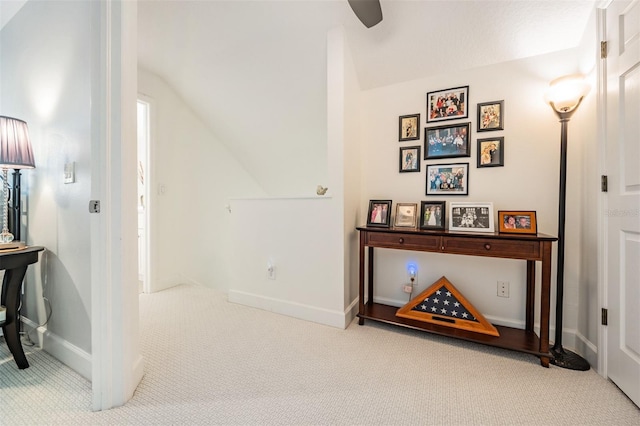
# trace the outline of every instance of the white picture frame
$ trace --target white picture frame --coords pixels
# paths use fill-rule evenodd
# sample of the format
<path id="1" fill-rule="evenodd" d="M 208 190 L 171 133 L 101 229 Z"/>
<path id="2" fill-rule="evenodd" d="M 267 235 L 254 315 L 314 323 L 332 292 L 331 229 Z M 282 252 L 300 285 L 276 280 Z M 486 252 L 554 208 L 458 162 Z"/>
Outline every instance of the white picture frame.
<path id="1" fill-rule="evenodd" d="M 450 202 L 448 211 L 449 221 L 449 231 L 476 232 L 495 233 L 495 224 L 493 202 Z"/>

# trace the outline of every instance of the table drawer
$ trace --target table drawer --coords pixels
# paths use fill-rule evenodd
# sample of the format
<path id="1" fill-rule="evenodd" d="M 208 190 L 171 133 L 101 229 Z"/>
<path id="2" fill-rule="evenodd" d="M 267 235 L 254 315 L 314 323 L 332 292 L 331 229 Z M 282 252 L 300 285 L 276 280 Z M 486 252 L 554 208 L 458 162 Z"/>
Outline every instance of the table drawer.
<path id="1" fill-rule="evenodd" d="M 447 253 L 465 254 L 469 255 L 536 260 L 541 260 L 540 249 L 540 244 L 536 241 L 516 241 L 476 238 L 453 238 L 443 237 L 443 250 Z"/>
<path id="2" fill-rule="evenodd" d="M 425 235 L 397 234 L 391 233 L 368 233 L 366 244 L 370 246 L 401 249 L 408 249 L 426 251 L 440 251 L 441 236 Z"/>

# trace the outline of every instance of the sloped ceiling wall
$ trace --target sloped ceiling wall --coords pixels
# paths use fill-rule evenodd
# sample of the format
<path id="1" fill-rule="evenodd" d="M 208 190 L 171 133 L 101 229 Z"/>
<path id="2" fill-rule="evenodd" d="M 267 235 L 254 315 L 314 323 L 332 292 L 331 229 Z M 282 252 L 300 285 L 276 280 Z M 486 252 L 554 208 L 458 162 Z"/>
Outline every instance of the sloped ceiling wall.
<path id="1" fill-rule="evenodd" d="M 326 184 L 326 35 L 329 28 L 342 25 L 350 43 L 361 88 L 368 89 L 453 70 L 472 68 L 576 47 L 594 4 L 594 0 L 558 1 L 534 0 L 512 1 L 382 1 L 384 21 L 368 30 L 356 19 L 345 0 L 307 1 L 168 1 L 140 0 L 139 5 L 139 60 L 141 65 L 165 79 L 203 119 L 268 193 L 273 196 L 312 195 L 317 184 Z"/>

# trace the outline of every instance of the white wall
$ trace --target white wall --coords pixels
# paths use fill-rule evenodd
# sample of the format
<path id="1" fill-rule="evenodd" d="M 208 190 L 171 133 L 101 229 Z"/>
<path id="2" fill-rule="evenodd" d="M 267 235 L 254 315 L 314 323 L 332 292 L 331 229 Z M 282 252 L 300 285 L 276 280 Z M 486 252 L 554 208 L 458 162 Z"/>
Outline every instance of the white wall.
<path id="1" fill-rule="evenodd" d="M 233 244 L 234 249 L 233 268 L 234 275 L 229 295 L 231 301 L 341 328 L 347 327 L 354 315 L 357 299 L 357 252 L 355 228 L 359 196 L 359 168 L 358 101 L 359 91 L 350 54 L 341 27 L 328 32 L 327 41 L 327 154 L 329 174 L 327 195 L 310 198 L 234 200 L 232 204 Z M 275 279 L 268 279 L 267 267 L 270 263 L 275 269 Z"/>
<path id="2" fill-rule="evenodd" d="M 231 196 L 265 196 L 264 192 L 248 171 L 244 169 L 212 132 L 163 79 L 139 67 L 138 76 L 138 91 L 151 101 L 151 159 L 148 172 L 149 176 L 151 224 L 150 230 L 151 246 L 150 260 L 152 281 L 151 286 L 155 291 L 184 282 L 193 282 L 227 291 L 231 278 L 231 251 L 232 235 L 230 231 L 231 217 L 226 207 Z"/>
<path id="3" fill-rule="evenodd" d="M 344 105 L 343 126 L 343 160 L 342 165 L 344 180 L 344 233 L 345 255 L 344 259 L 345 273 L 344 303 L 346 307 L 359 297 L 358 290 L 359 254 L 359 235 L 355 228 L 359 225 L 362 169 L 361 154 L 362 146 L 361 135 L 360 100 L 361 92 L 348 41 L 343 37 L 341 41 L 344 47 L 341 64 L 344 83 L 343 88 L 342 101 Z"/>
<path id="4" fill-rule="evenodd" d="M 47 247 L 39 263 L 28 268 L 23 313 L 34 324 L 45 324 L 48 312 L 52 314 L 46 326 L 45 348 L 87 377 L 90 373 L 91 331 L 91 289 L 89 216 L 87 206 L 90 196 L 91 174 L 90 166 L 91 144 L 91 95 L 92 63 L 97 57 L 92 50 L 92 25 L 91 6 L 89 2 L 28 2 L 0 32 L 0 110 L 3 115 L 14 116 L 28 121 L 37 169 L 23 171 L 23 194 L 28 200 L 25 216 L 27 226 L 26 243 Z M 65 162 L 75 162 L 76 183 L 63 184 L 63 171 Z M 50 306 L 44 306 L 41 293 L 49 300 Z"/>
<path id="5" fill-rule="evenodd" d="M 426 200 L 467 201 L 488 201 L 493 203 L 496 214 L 498 210 L 533 210 L 537 212 L 538 232 L 557 236 L 560 125 L 553 111 L 542 98 L 549 81 L 559 76 L 577 72 L 577 50 L 570 50 L 531 58 L 463 71 L 452 71 L 439 75 L 366 91 L 362 100 L 362 139 L 363 189 L 361 224 L 366 222 L 365 214 L 369 199 L 392 199 L 394 203 Z M 402 292 L 401 285 L 406 279 L 406 264 L 414 262 L 419 266 L 418 293 L 444 274 L 488 318 L 498 324 L 520 327 L 524 324 L 525 262 L 484 258 L 380 250 L 376 257 L 376 299 L 399 306 L 407 302 L 409 296 Z M 422 173 L 398 173 L 398 151 L 400 146 L 423 145 L 423 140 L 398 143 L 398 116 L 416 113 L 421 113 L 421 136 L 424 136 L 427 91 L 469 85 L 469 118 L 436 124 L 471 122 L 471 157 L 421 161 Z M 425 197 L 425 164 L 469 162 L 469 196 Z M 566 280 L 568 288 L 576 288 L 580 271 L 580 221 L 570 220 L 581 215 L 581 197 L 578 179 L 570 179 L 568 190 Z M 504 131 L 476 133 L 476 103 L 504 99 Z M 476 139 L 504 135 L 504 167 L 477 168 Z M 497 280 L 510 281 L 510 298 L 498 298 L 496 293 Z M 581 155 L 578 151 L 569 157 L 569 170 L 574 171 L 581 169 Z M 575 328 L 575 314 L 564 324 Z M 569 292 L 570 302 L 576 303 L 576 295 Z"/>

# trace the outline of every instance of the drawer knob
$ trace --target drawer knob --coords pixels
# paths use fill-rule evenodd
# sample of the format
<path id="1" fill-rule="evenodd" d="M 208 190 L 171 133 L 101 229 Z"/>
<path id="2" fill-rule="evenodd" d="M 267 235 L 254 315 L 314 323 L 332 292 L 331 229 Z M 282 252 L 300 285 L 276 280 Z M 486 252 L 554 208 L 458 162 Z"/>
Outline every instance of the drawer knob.
<path id="1" fill-rule="evenodd" d="M 491 248 L 491 244 L 487 243 L 484 245 L 484 246 L 486 250 L 490 250 Z"/>
<path id="2" fill-rule="evenodd" d="M 404 239 L 403 238 L 399 238 L 399 243 L 402 244 L 404 243 Z"/>

